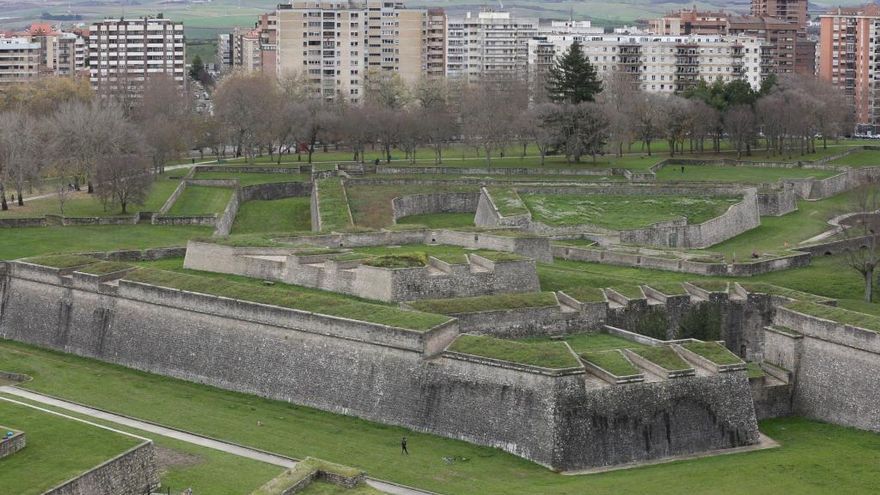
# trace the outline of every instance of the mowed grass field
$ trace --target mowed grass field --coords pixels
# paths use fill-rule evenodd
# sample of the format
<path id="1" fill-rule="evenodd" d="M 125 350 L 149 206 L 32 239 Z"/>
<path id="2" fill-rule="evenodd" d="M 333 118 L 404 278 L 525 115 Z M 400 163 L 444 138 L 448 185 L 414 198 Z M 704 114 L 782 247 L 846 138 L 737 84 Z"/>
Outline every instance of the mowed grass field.
<path id="1" fill-rule="evenodd" d="M 231 188 L 201 186 L 194 186 L 188 185 L 174 203 L 166 215 L 173 216 L 187 216 L 206 215 L 222 213 L 230 199 L 233 192 Z"/>
<path id="2" fill-rule="evenodd" d="M 232 229 L 232 234 L 242 234 L 266 232 L 286 232 L 307 231 L 311 230 L 310 197 L 296 197 L 276 200 L 263 201 L 257 200 L 245 202 L 241 204 Z"/>
<path id="3" fill-rule="evenodd" d="M 587 476 L 563 476 L 502 451 L 283 403 L 130 370 L 112 365 L 4 341 L 0 343 L 0 369 L 28 373 L 35 378 L 24 387 L 105 409 L 300 458 L 313 456 L 366 470 L 372 476 L 452 495 L 528 493 L 556 494 L 687 493 L 764 494 L 874 493 L 880 476 L 876 468 L 880 447 L 880 435 L 796 418 L 761 421 L 762 431 L 782 444 L 781 448 L 743 454 L 727 455 Z M 409 441 L 410 456 L 400 457 L 398 441 L 404 434 Z"/>
<path id="4" fill-rule="evenodd" d="M 55 486 L 85 472 L 141 443 L 138 439 L 19 405 L 0 400 L 0 427 L 13 429 L 25 432 L 27 445 L 24 449 L 15 454 L 0 460 L 0 492 L 19 495 L 38 495 Z"/>
<path id="5" fill-rule="evenodd" d="M 615 230 L 633 229 L 647 226 L 654 223 L 685 216 L 691 224 L 700 223 L 720 215 L 741 199 L 730 197 L 710 197 L 611 195 L 558 195 L 520 194 L 530 211 L 533 219 L 551 225 L 566 225 L 589 224 Z"/>

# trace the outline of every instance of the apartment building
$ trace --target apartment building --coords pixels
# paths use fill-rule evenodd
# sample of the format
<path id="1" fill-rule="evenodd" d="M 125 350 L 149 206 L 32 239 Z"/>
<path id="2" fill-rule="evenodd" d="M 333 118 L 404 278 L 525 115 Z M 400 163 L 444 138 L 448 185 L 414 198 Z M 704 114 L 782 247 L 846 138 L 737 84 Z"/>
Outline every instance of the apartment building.
<path id="1" fill-rule="evenodd" d="M 41 75 L 53 75 L 67 77 L 85 74 L 86 65 L 86 41 L 82 35 L 72 32 L 65 32 L 44 22 L 32 25 L 19 35 L 29 38 L 33 42 L 40 44 L 40 69 Z"/>
<path id="2" fill-rule="evenodd" d="M 0 88 L 6 85 L 30 81 L 40 77 L 41 48 L 40 43 L 32 41 L 25 37 L 0 37 Z"/>
<path id="3" fill-rule="evenodd" d="M 481 12 L 475 16 L 468 12 L 462 17 L 449 17 L 447 21 L 447 64 L 446 73 L 448 77 L 470 80 L 501 78 L 527 74 L 529 50 L 529 40 L 538 35 L 539 21 L 533 18 L 515 18 L 508 12 Z"/>
<path id="4" fill-rule="evenodd" d="M 838 8 L 825 14 L 820 15 L 819 56 L 818 77 L 831 83 L 841 89 L 854 105 L 857 122 L 863 131 L 870 131 L 876 134 L 880 129 L 880 100 L 877 93 L 880 88 L 876 79 L 880 74 L 880 4 L 871 4 L 859 7 Z"/>
<path id="5" fill-rule="evenodd" d="M 445 77 L 446 71 L 446 32 L 447 18 L 444 9 L 430 9 L 427 11 L 426 30 L 426 49 L 425 64 L 426 76 L 430 78 L 440 78 Z"/>
<path id="6" fill-rule="evenodd" d="M 397 73 L 405 82 L 414 83 L 426 73 L 428 11 L 405 8 L 402 3 L 378 0 L 352 1 L 305 1 L 295 0 L 292 4 L 279 6 L 275 14 L 277 21 L 277 40 L 276 73 L 280 75 L 301 72 L 313 83 L 317 91 L 326 99 L 344 98 L 355 103 L 363 98 L 366 78 L 372 73 Z"/>
<path id="7" fill-rule="evenodd" d="M 679 93 L 688 89 L 702 79 L 708 81 L 721 80 L 727 82 L 735 80 L 744 80 L 757 89 L 770 72 L 768 47 L 765 41 L 756 37 L 705 35 L 673 36 L 640 36 L 608 34 L 593 36 L 567 35 L 551 35 L 539 36 L 529 42 L 529 57 L 530 77 L 539 82 L 557 56 L 567 51 L 574 42 L 580 43 L 585 55 L 596 69 L 601 78 L 605 78 L 614 73 L 624 73 L 630 75 L 645 91 L 661 93 Z"/>
<path id="8" fill-rule="evenodd" d="M 808 20 L 808 0 L 752 0 L 750 8 L 752 16 L 763 17 L 772 17 L 788 21 L 794 23 L 801 32 L 805 30 Z"/>
<path id="9" fill-rule="evenodd" d="M 215 58 L 216 69 L 220 72 L 227 72 L 233 68 L 233 39 L 234 33 L 219 33 L 217 41 L 217 46 Z"/>
<path id="10" fill-rule="evenodd" d="M 671 13 L 661 18 L 650 21 L 651 29 L 656 34 L 673 36 L 690 35 L 727 35 L 756 37 L 764 40 L 768 43 L 774 72 L 781 74 L 797 72 L 812 75 L 815 56 L 809 49 L 813 46 L 804 37 L 801 25 L 789 19 L 764 15 L 742 16 L 721 12 L 700 11 L 694 8 Z"/>
<path id="11" fill-rule="evenodd" d="M 148 17 L 133 19 L 107 19 L 90 25 L 89 48 L 89 68 L 91 85 L 98 94 L 106 95 L 111 94 L 130 96 L 136 96 L 140 91 L 145 81 L 154 74 L 165 74 L 177 82 L 183 89 L 186 85 L 186 73 L 185 42 L 183 24 L 159 17 Z"/>

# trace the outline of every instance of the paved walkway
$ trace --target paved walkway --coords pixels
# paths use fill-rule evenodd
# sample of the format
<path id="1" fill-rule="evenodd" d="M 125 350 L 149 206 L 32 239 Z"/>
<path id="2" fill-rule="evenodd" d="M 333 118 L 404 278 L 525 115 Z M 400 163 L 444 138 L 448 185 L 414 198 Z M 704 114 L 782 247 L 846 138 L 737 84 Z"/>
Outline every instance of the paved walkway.
<path id="1" fill-rule="evenodd" d="M 297 461 L 287 457 L 214 439 L 136 419 L 108 412 L 11 386 L 0 386 L 0 392 L 97 419 L 108 421 L 113 423 L 215 450 L 285 468 L 292 468 Z M 366 483 L 376 489 L 392 495 L 435 495 L 429 492 L 398 485 L 385 481 L 368 478 Z M 30 404 L 15 402 L 32 407 Z M 0 400 L 10 400 L 1 397 Z"/>

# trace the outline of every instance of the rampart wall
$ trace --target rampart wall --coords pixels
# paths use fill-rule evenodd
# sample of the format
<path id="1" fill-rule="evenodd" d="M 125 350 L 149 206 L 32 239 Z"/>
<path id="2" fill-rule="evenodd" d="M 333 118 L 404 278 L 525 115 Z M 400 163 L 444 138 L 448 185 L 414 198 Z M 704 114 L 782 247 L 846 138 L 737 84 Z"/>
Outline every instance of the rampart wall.
<path id="1" fill-rule="evenodd" d="M 156 466 L 154 449 L 152 441 L 147 441 L 112 459 L 105 462 L 81 475 L 45 492 L 44 495 L 143 495 L 159 484 L 159 474 Z"/>
<path id="2" fill-rule="evenodd" d="M 496 447 L 558 470 L 580 469 L 751 444 L 758 440 L 748 383 L 743 373 L 696 377 L 618 387 L 584 379 L 584 369 L 552 370 L 451 354 L 432 359 L 457 332 L 452 326 L 425 333 L 422 337 L 381 332 L 380 326 L 122 281 L 117 289 L 107 284 L 90 285 L 76 277 L 61 276 L 58 270 L 11 262 L 0 306 L 0 336 L 148 371 L 230 389 Z"/>
<path id="3" fill-rule="evenodd" d="M 414 215 L 438 213 L 465 213 L 476 212 L 480 193 L 470 193 L 466 192 L 458 193 L 443 193 L 410 195 L 392 198 L 392 216 L 395 223 L 401 218 Z"/>

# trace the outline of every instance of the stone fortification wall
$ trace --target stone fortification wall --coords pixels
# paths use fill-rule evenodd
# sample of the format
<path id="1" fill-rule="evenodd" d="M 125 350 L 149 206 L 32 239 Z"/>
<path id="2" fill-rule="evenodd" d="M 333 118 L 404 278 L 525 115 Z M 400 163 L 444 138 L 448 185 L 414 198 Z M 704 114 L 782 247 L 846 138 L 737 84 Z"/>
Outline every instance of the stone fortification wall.
<path id="1" fill-rule="evenodd" d="M 26 438 L 26 433 L 18 431 L 13 431 L 13 435 L 10 437 L 5 437 L 7 430 L 4 428 L 0 427 L 0 434 L 4 435 L 2 439 L 0 439 L 0 459 L 10 456 L 25 448 L 27 443 Z"/>
<path id="2" fill-rule="evenodd" d="M 770 330 L 765 331 L 765 359 L 792 372 L 794 388 L 792 410 L 796 414 L 833 423 L 880 432 L 880 382 L 877 378 L 880 374 L 880 333 L 806 315 L 784 308 L 778 308 L 772 323 L 791 329 L 803 337 L 784 337 Z"/>
<path id="3" fill-rule="evenodd" d="M 578 304 L 577 311 L 567 311 L 558 305 L 539 308 L 526 308 L 506 310 L 494 310 L 466 313 L 457 313 L 449 314 L 458 320 L 459 330 L 464 333 L 487 335 L 503 338 L 517 338 L 531 336 L 559 335 L 589 331 L 600 328 L 605 324 L 607 303 L 594 303 L 592 304 Z"/>
<path id="4" fill-rule="evenodd" d="M 434 262 L 430 266 L 392 269 L 365 265 L 357 261 L 337 262 L 330 256 L 288 256 L 283 251 L 273 250 L 272 256 L 284 256 L 284 261 L 257 257 L 268 254 L 264 249 L 240 248 L 200 242 L 190 242 L 183 266 L 190 269 L 234 274 L 273 280 L 384 301 L 407 301 L 425 299 L 473 296 L 491 294 L 538 291 L 540 287 L 533 260 L 495 262 L 474 254 L 468 255 L 468 263 L 452 265 Z"/>
<path id="5" fill-rule="evenodd" d="M 550 370 L 452 354 L 423 359 L 442 350 L 445 344 L 435 345 L 433 353 L 385 341 L 354 322 L 317 315 L 281 315 L 277 308 L 266 307 L 263 321 L 256 319 L 258 305 L 123 282 L 118 289 L 103 284 L 98 291 L 84 289 L 73 277 L 59 277 L 58 271 L 13 262 L 4 290 L 0 336 L 166 375 L 414 429 L 496 447 L 558 470 L 578 469 L 749 444 L 757 441 L 757 430 L 745 377 L 734 373 L 613 387 L 596 379 L 584 380 L 583 369 Z M 442 334 L 428 337 L 448 343 L 456 332 Z"/>
<path id="6" fill-rule="evenodd" d="M 756 189 L 747 189 L 743 197 L 743 201 L 730 206 L 724 214 L 699 224 L 677 225 L 671 226 L 666 223 L 658 224 L 647 228 L 621 231 L 620 236 L 622 243 L 663 247 L 706 248 L 716 244 L 759 226 L 760 220 Z"/>
<path id="7" fill-rule="evenodd" d="M 394 223 L 401 218 L 414 215 L 437 213 L 465 213 L 476 212 L 479 198 L 479 192 L 465 193 L 442 193 L 411 195 L 392 198 L 392 215 Z"/>
<path id="8" fill-rule="evenodd" d="M 530 213 L 526 213 L 517 215 L 505 216 L 501 214 L 489 192 L 485 187 L 481 187 L 475 217 L 475 225 L 481 227 L 497 227 L 530 228 L 533 224 Z"/>
<path id="9" fill-rule="evenodd" d="M 217 219 L 215 223 L 214 236 L 225 236 L 230 233 L 242 201 L 241 196 L 241 189 L 236 186 L 222 214 Z"/>
<path id="10" fill-rule="evenodd" d="M 311 227 L 313 232 L 320 232 L 322 229 L 321 225 L 320 210 L 317 182 L 313 181 L 311 184 L 310 197 L 310 205 Z"/>
<path id="11" fill-rule="evenodd" d="M 262 200 L 272 200 L 296 197 L 306 197 L 310 196 L 312 187 L 310 182 L 279 182 L 275 183 L 271 183 L 251 185 L 241 187 L 241 201 Z"/>
<path id="12" fill-rule="evenodd" d="M 773 190 L 759 191 L 757 196 L 759 212 L 759 216 L 781 216 L 793 212 L 797 210 L 797 195 L 795 190 L 791 184 L 784 185 L 782 189 Z"/>
<path id="13" fill-rule="evenodd" d="M 797 248 L 799 251 L 808 252 L 815 256 L 831 255 L 843 253 L 847 251 L 860 248 L 869 244 L 870 236 L 857 236 L 857 237 L 801 246 Z"/>
<path id="14" fill-rule="evenodd" d="M 154 449 L 152 441 L 147 441 L 75 478 L 68 481 L 45 492 L 44 495 L 141 495 L 148 492 L 159 484 L 159 474 L 156 466 Z"/>
<path id="15" fill-rule="evenodd" d="M 557 409 L 558 427 L 556 432 L 560 439 L 559 464 L 596 466 L 651 459 L 660 456 L 680 455 L 758 443 L 758 434 L 749 384 L 744 372 L 733 372 L 704 377 L 681 378 L 651 383 L 641 383 L 590 390 L 572 381 L 567 382 L 572 388 L 560 394 L 561 400 Z"/>
<path id="16" fill-rule="evenodd" d="M 265 166 L 248 166 L 210 165 L 200 165 L 191 168 L 194 170 L 193 176 L 201 172 L 243 173 L 278 174 L 306 174 L 311 172 L 311 166 L 308 165 L 297 167 Z"/>

